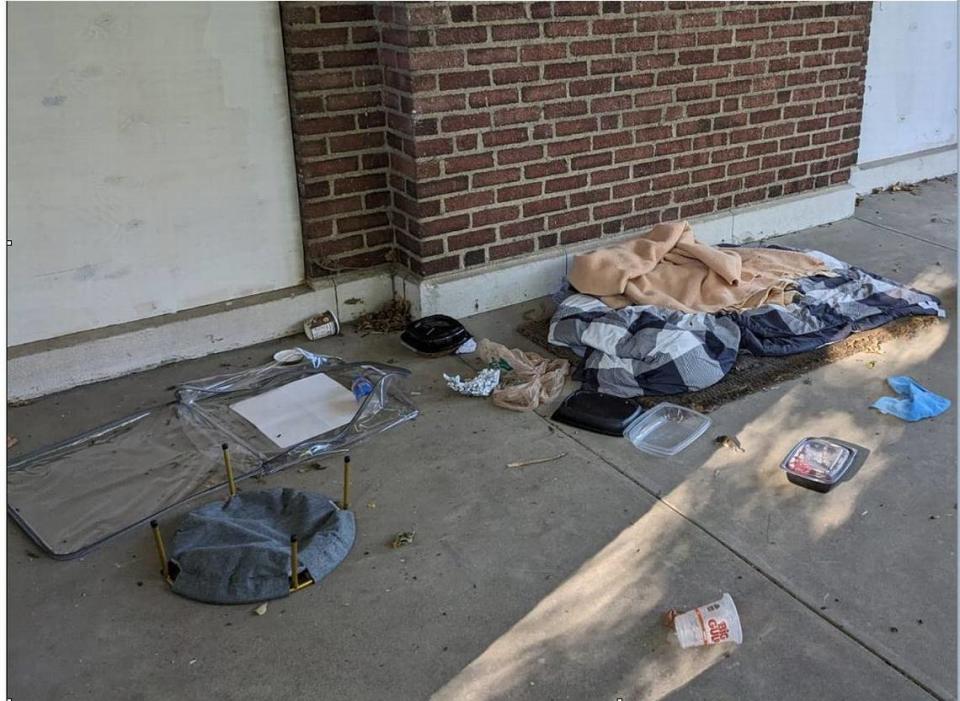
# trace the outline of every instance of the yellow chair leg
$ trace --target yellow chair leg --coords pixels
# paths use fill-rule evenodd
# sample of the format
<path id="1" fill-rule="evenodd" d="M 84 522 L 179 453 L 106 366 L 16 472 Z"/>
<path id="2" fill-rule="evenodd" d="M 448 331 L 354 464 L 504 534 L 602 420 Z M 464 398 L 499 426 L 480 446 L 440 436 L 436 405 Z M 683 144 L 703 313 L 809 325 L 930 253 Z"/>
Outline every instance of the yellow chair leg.
<path id="1" fill-rule="evenodd" d="M 290 536 L 291 577 L 291 590 L 295 591 L 300 587 L 298 565 L 298 540 L 296 534 Z"/>
<path id="2" fill-rule="evenodd" d="M 225 467 L 228 485 L 229 496 L 232 497 L 236 495 L 237 491 L 235 483 L 231 460 L 227 443 L 223 443 L 222 446 L 223 456 Z"/>
<path id="3" fill-rule="evenodd" d="M 351 467 L 350 462 L 350 455 L 344 456 L 343 485 L 343 494 L 340 506 L 344 510 L 349 509 L 350 499 L 350 471 Z"/>
<path id="4" fill-rule="evenodd" d="M 168 584 L 172 583 L 169 572 L 168 562 L 162 537 L 157 520 L 152 520 L 150 525 L 153 532 L 156 549 L 161 566 L 161 573 L 164 579 Z"/>

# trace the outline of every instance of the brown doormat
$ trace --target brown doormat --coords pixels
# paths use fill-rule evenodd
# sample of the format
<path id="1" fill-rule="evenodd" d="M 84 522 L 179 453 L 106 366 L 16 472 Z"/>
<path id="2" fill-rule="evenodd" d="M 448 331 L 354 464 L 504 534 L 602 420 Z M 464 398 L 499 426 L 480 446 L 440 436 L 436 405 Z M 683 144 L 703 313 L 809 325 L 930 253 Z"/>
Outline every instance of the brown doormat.
<path id="1" fill-rule="evenodd" d="M 638 399 L 641 406 L 648 408 L 662 401 L 668 401 L 703 412 L 709 412 L 725 403 L 798 377 L 813 369 L 859 353 L 880 353 L 884 343 L 894 339 L 914 337 L 938 321 L 936 316 L 919 316 L 899 319 L 878 328 L 854 334 L 842 341 L 810 352 L 778 357 L 759 357 L 741 353 L 732 371 L 717 384 L 699 391 L 665 396 L 646 396 Z M 550 318 L 527 321 L 518 328 L 519 333 L 558 357 L 568 359 L 575 365 L 580 359 L 568 349 L 551 345 L 547 342 Z"/>

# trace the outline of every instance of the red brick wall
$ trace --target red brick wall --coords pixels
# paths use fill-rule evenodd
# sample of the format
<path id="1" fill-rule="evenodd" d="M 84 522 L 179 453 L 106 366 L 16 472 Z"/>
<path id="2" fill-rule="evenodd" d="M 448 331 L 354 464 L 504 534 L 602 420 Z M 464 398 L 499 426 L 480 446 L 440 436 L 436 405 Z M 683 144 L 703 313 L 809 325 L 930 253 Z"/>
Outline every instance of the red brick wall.
<path id="1" fill-rule="evenodd" d="M 389 215 L 399 261 L 427 276 L 647 227 L 660 220 L 691 217 L 848 181 L 858 145 L 870 3 L 714 3 L 604 1 L 489 4 L 431 3 L 380 4 L 370 9 L 380 30 L 385 150 L 366 154 L 389 158 L 389 168 L 349 176 L 387 178 L 392 199 L 379 213 Z M 339 230 L 340 217 L 354 220 L 362 210 L 325 213 L 323 228 L 311 231 L 322 252 L 327 242 L 344 247 L 354 232 Z M 291 26 L 285 22 L 291 59 L 308 50 L 290 47 Z M 328 73 L 325 64 L 293 77 Z M 370 180 L 371 192 L 382 198 L 382 182 Z M 330 182 L 335 192 L 340 174 L 316 182 Z M 314 160 L 323 164 L 334 155 L 323 153 Z M 370 251 L 347 256 L 363 262 Z M 311 53 L 342 53 L 340 46 Z M 316 204 L 338 201 L 319 194 Z M 324 6 L 319 6 L 318 27 L 323 27 Z"/>
<path id="2" fill-rule="evenodd" d="M 372 4 L 280 3 L 280 7 L 292 114 L 292 122 L 307 275 L 314 278 L 336 270 L 373 266 L 392 257 L 394 238 L 388 215 L 390 196 L 387 187 L 388 158 L 385 148 L 381 84 L 382 74 L 379 57 L 380 31 Z"/>

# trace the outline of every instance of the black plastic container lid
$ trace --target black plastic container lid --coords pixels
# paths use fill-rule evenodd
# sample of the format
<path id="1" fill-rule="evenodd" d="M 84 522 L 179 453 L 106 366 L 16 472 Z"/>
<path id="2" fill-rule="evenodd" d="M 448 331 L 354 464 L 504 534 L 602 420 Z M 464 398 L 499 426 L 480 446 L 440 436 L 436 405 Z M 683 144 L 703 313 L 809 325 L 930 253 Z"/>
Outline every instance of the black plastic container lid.
<path id="1" fill-rule="evenodd" d="M 566 398 L 552 416 L 554 421 L 586 430 L 611 436 L 623 436 L 628 426 L 632 423 L 643 413 L 643 409 L 633 400 L 589 390 L 577 390 Z"/>
<path id="2" fill-rule="evenodd" d="M 411 322 L 401 335 L 400 339 L 403 344 L 415 352 L 428 355 L 441 355 L 452 353 L 471 337 L 466 328 L 458 321 L 451 317 L 443 315 L 433 315 Z"/>

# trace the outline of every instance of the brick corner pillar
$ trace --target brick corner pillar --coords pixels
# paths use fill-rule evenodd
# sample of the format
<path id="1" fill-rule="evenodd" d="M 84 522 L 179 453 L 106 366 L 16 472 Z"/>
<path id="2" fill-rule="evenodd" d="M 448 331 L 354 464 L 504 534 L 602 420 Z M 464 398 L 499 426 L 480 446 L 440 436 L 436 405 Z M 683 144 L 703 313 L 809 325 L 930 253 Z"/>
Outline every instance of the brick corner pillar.
<path id="1" fill-rule="evenodd" d="M 388 157 L 385 148 L 385 121 L 381 93 L 382 71 L 379 54 L 380 34 L 373 3 L 320 3 L 280 2 L 280 12 L 285 54 L 307 278 L 315 278 L 342 270 L 352 270 L 374 266 L 392 259 L 394 239 L 389 217 L 390 195 L 387 186 Z"/>
<path id="2" fill-rule="evenodd" d="M 658 221 L 699 216 L 846 183 L 858 151 L 870 3 L 788 2 L 773 4 L 596 1 L 512 3 L 393 3 L 350 5 L 289 6 L 284 22 L 302 189 L 316 188 L 303 197 L 305 230 L 313 248 L 335 259 L 371 263 L 392 257 L 423 276 L 474 268 L 502 260 L 548 252 L 558 246 L 639 231 Z M 360 46 L 378 34 L 377 70 L 373 70 L 373 49 Z M 344 96 L 371 102 L 363 107 L 339 107 Z M 344 141 L 371 139 L 361 149 L 341 150 Z M 286 21 L 293 10 L 304 13 L 298 22 Z"/>

